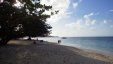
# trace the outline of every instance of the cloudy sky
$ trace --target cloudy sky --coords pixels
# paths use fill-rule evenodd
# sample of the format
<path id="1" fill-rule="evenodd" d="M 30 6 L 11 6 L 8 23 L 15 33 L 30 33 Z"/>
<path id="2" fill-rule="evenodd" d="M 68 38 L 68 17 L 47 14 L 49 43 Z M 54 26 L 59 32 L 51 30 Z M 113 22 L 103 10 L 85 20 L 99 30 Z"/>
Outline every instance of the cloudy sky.
<path id="1" fill-rule="evenodd" d="M 55 36 L 113 36 L 113 0 L 41 0 L 42 5 L 43 4 L 47 4 L 48 6 L 48 4 L 53 6 L 53 10 L 59 10 L 59 13 L 58 14 L 51 17 L 52 18 L 47 19 L 47 22 L 53 27 L 52 30 L 52 34 L 50 35 Z"/>

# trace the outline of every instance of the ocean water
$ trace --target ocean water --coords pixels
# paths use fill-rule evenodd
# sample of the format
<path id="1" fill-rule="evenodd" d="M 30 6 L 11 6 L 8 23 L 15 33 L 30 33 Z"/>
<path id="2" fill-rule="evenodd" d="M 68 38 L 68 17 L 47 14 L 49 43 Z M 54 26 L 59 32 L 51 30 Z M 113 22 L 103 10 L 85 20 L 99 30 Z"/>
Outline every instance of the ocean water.
<path id="1" fill-rule="evenodd" d="M 50 41 L 48 42 L 53 42 L 57 43 L 59 39 L 60 41 L 61 39 L 61 45 L 63 45 L 75 47 L 87 50 L 96 51 L 103 53 L 112 54 L 113 56 L 113 37 L 68 37 L 65 39 L 63 39 L 59 37 L 45 37 L 43 38 L 38 38 L 41 40 Z"/>

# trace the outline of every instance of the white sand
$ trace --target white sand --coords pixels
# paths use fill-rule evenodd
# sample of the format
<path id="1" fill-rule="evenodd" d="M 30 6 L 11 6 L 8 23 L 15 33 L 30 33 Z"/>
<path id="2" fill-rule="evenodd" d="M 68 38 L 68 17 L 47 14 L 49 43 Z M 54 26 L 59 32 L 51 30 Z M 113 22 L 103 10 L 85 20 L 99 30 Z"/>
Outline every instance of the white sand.
<path id="1" fill-rule="evenodd" d="M 64 46 L 57 44 L 45 42 L 43 43 L 37 42 L 37 44 L 33 44 L 33 41 L 22 41 L 12 40 L 14 41 L 10 41 L 9 45 L 1 47 L 0 48 L 0 64 L 113 64 L 113 57 L 109 57 L 104 55 L 92 52 L 87 52 L 83 50 L 77 48 L 66 46 Z"/>

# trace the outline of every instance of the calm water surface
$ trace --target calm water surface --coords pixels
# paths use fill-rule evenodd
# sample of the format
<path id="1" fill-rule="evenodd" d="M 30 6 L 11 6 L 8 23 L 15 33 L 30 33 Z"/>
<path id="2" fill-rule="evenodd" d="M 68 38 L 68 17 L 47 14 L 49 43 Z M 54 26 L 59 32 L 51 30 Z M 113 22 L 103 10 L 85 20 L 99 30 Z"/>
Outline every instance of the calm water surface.
<path id="1" fill-rule="evenodd" d="M 50 41 L 48 42 L 53 42 L 57 43 L 58 40 L 61 40 L 62 41 L 61 45 L 64 45 L 71 46 L 83 49 L 88 50 L 97 51 L 102 53 L 106 53 L 113 54 L 113 37 L 68 37 L 65 39 L 63 39 L 59 37 L 46 37 L 42 38 L 38 38 L 41 40 Z"/>

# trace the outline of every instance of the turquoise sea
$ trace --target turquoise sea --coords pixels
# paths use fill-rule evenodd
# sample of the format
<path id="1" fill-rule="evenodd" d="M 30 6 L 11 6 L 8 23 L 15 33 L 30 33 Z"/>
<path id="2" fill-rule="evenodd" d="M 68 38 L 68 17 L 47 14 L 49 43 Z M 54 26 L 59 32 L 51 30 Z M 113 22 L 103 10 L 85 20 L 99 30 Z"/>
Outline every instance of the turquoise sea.
<path id="1" fill-rule="evenodd" d="M 61 45 L 63 45 L 75 47 L 86 50 L 97 51 L 98 52 L 105 53 L 113 55 L 113 37 L 66 37 L 66 39 L 63 39 L 59 37 L 45 37 L 41 38 L 40 36 L 39 40 L 43 40 L 51 42 L 55 42 L 56 43 L 59 41 L 57 40 L 61 40 Z"/>

